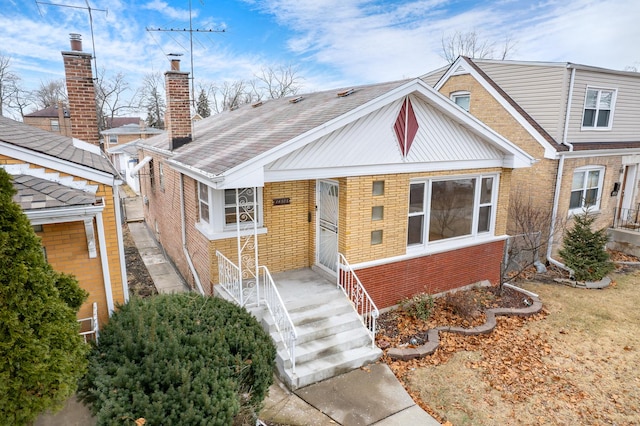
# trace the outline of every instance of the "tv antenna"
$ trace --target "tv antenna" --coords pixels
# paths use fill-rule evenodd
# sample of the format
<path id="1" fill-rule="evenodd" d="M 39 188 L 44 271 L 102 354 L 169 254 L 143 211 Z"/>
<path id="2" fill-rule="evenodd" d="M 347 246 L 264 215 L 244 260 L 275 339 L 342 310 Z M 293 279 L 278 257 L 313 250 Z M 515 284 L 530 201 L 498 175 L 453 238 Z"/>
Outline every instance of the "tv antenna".
<path id="1" fill-rule="evenodd" d="M 92 11 L 104 12 L 104 13 L 108 14 L 108 10 L 102 9 L 96 9 L 91 7 L 88 0 L 85 0 L 86 6 L 81 6 L 62 4 L 45 2 L 37 0 L 35 1 L 39 11 L 40 12 L 39 6 L 42 5 L 80 9 L 87 10 L 89 17 L 91 37 L 93 58 L 94 64 L 94 73 L 96 80 L 98 77 L 98 69 L 97 64 L 95 44 L 94 35 L 93 22 Z M 39 14 L 42 16 L 42 13 Z"/>
<path id="2" fill-rule="evenodd" d="M 190 69 L 191 73 L 190 77 L 191 81 L 191 91 L 192 105 L 194 109 L 196 108 L 195 89 L 194 67 L 193 52 L 193 33 L 225 33 L 224 29 L 220 30 L 208 29 L 194 29 L 192 23 L 192 1 L 189 0 L 189 29 L 185 28 L 181 29 L 177 28 L 145 28 L 149 32 L 153 31 L 160 32 L 189 32 L 190 50 Z M 170 54 L 170 56 L 177 56 L 174 54 Z"/>

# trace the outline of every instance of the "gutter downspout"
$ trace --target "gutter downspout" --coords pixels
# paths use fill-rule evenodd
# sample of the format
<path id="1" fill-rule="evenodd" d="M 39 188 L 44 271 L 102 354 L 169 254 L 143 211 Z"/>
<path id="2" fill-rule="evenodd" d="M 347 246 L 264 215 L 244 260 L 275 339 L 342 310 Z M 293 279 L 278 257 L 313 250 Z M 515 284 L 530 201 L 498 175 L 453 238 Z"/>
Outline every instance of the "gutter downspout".
<path id="1" fill-rule="evenodd" d="M 98 231 L 98 239 L 100 251 L 100 256 L 103 275 L 104 286 L 109 316 L 111 316 L 114 310 L 114 305 L 112 292 L 108 259 L 103 218 L 102 214 L 101 212 L 96 214 L 96 219 Z"/>
<path id="2" fill-rule="evenodd" d="M 126 263 L 124 253 L 121 208 L 120 199 L 114 179 L 113 192 L 116 223 L 116 230 L 118 241 L 118 246 L 121 275 L 124 300 L 127 304 L 129 300 L 129 292 L 126 268 Z"/>
<path id="3" fill-rule="evenodd" d="M 182 246 L 183 252 L 187 261 L 190 270 L 194 277 L 194 280 L 200 294 L 205 295 L 205 292 L 203 288 L 197 272 L 191 258 L 187 248 L 186 224 L 184 196 L 184 175 L 180 172 L 180 197 L 181 219 Z"/>
<path id="4" fill-rule="evenodd" d="M 546 257 L 548 262 L 556 266 L 569 272 L 572 278 L 575 274 L 573 270 L 552 257 L 553 238 L 555 231 L 555 226 L 557 218 L 559 197 L 560 197 L 560 192 L 564 167 L 565 156 L 560 152 L 559 158 L 553 204 L 551 222 Z M 572 67 L 571 72 L 570 83 L 563 135 L 562 145 L 563 144 L 569 147 L 569 152 L 573 152 L 573 145 L 567 141 L 568 135 L 569 123 L 573 92 L 575 75 L 575 68 Z M 569 63 L 567 66 L 571 66 Z"/>

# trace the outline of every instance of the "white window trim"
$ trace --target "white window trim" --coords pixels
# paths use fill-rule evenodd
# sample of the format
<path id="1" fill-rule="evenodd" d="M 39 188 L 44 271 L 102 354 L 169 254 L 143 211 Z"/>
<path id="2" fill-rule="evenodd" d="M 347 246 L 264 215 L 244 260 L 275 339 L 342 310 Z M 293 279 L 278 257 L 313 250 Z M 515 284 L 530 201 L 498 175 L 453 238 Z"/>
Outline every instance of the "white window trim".
<path id="1" fill-rule="evenodd" d="M 466 111 L 469 112 L 470 108 L 471 97 L 471 93 L 468 91 L 457 91 L 450 93 L 450 98 L 457 106 Z M 469 110 L 467 110 L 463 108 L 458 104 L 457 103 L 455 99 L 459 97 L 468 97 L 469 99 Z"/>
<path id="2" fill-rule="evenodd" d="M 164 163 L 161 161 L 158 166 L 159 178 L 159 182 L 160 190 L 164 192 L 165 188 L 165 184 L 164 167 Z"/>
<path id="3" fill-rule="evenodd" d="M 599 176 L 598 187 L 598 191 L 596 199 L 595 205 L 587 208 L 590 213 L 595 213 L 600 212 L 601 201 L 602 199 L 603 189 L 605 170 L 605 166 L 583 166 L 575 169 L 571 175 L 571 178 L 569 190 L 569 206 L 570 206 L 570 202 L 571 193 L 573 192 L 572 187 L 573 177 L 575 173 L 580 172 L 585 172 L 585 180 L 589 171 L 593 171 L 596 170 L 600 171 Z M 581 206 L 581 207 L 571 209 L 570 207 L 568 211 L 568 216 L 570 217 L 577 214 L 581 214 L 585 212 L 585 207 Z M 584 186 L 583 189 L 584 192 Z"/>
<path id="4" fill-rule="evenodd" d="M 225 205 L 224 190 L 217 190 L 210 187 L 198 181 L 198 185 L 204 185 L 208 188 L 209 224 L 200 217 L 200 193 L 198 187 L 198 222 L 196 222 L 195 227 L 210 240 L 215 240 L 231 238 L 235 238 L 238 233 L 236 224 L 228 225 L 225 224 L 225 218 L 224 209 Z M 256 191 L 258 210 L 258 234 L 263 234 L 267 233 L 267 229 L 263 225 L 263 213 L 264 209 L 262 191 L 262 187 L 257 187 Z M 253 234 L 253 228 L 248 229 L 244 229 L 240 231 L 240 236 L 247 236 Z"/>
<path id="5" fill-rule="evenodd" d="M 488 173 L 486 174 L 460 175 L 454 176 L 422 178 L 411 179 L 410 184 L 425 183 L 424 212 L 423 237 L 423 243 L 419 244 L 407 245 L 407 255 L 424 254 L 429 253 L 446 251 L 488 241 L 495 241 L 495 229 L 498 206 L 498 194 L 500 186 L 499 173 Z M 474 197 L 474 208 L 471 234 L 462 236 L 449 238 L 431 242 L 428 241 L 428 230 L 429 220 L 431 183 L 435 181 L 458 180 L 461 179 L 476 179 L 477 182 Z M 485 232 L 477 232 L 480 207 L 488 205 L 485 203 L 481 204 L 480 201 L 482 178 L 493 178 L 491 205 L 492 205 L 489 231 Z M 408 213 L 407 220 L 410 215 Z"/>
<path id="6" fill-rule="evenodd" d="M 582 113 L 580 117 L 581 131 L 611 131 L 614 118 L 615 106 L 617 98 L 617 93 L 618 89 L 612 88 L 608 88 L 596 86 L 587 86 L 584 93 L 584 100 L 583 104 Z M 587 98 L 587 94 L 589 90 L 606 91 L 612 91 L 612 98 L 608 126 L 606 127 L 597 127 L 597 116 L 595 119 L 594 126 L 584 126 L 584 113 L 587 108 L 586 106 Z M 599 110 L 598 106 L 596 101 L 596 111 L 600 111 Z M 598 101 L 600 96 L 598 94 Z"/>

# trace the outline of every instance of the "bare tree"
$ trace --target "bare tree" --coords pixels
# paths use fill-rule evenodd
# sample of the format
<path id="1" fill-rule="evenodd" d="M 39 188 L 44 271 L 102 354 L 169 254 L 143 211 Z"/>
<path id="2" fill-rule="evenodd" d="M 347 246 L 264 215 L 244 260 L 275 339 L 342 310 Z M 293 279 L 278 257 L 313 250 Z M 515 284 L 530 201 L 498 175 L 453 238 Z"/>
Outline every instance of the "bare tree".
<path id="1" fill-rule="evenodd" d="M 11 70 L 11 58 L 0 53 L 0 116 L 4 115 L 4 107 L 9 106 L 10 100 L 17 89 L 18 91 L 18 84 L 21 78 Z"/>
<path id="2" fill-rule="evenodd" d="M 296 69 L 291 65 L 283 65 L 275 67 L 263 67 L 260 74 L 255 76 L 255 80 L 254 91 L 259 98 L 265 97 L 268 99 L 276 99 L 287 96 L 297 94 L 301 87 L 300 82 L 301 78 L 298 74 Z"/>
<path id="3" fill-rule="evenodd" d="M 8 103 L 9 107 L 19 113 L 21 118 L 23 118 L 25 114 L 28 107 L 34 104 L 33 95 L 31 91 L 25 90 L 19 86 L 15 86 Z"/>
<path id="4" fill-rule="evenodd" d="M 532 199 L 519 195 L 510 200 L 509 213 L 509 227 L 508 232 L 510 236 L 506 243 L 504 260 L 502 270 L 502 283 L 514 280 L 521 276 L 528 268 L 535 265 L 541 268 L 547 248 L 550 235 L 549 234 L 553 218 L 551 206 L 545 207 L 535 205 Z M 562 220 L 558 219 L 553 229 L 559 233 L 564 228 Z"/>
<path id="5" fill-rule="evenodd" d="M 112 121 L 114 117 L 136 108 L 131 104 L 136 95 L 125 97 L 131 88 L 125 78 L 124 74 L 120 72 L 107 78 L 105 70 L 103 69 L 98 72 L 96 88 L 96 104 L 98 116 L 98 125 L 100 131 L 105 130 L 108 123 Z"/>
<path id="6" fill-rule="evenodd" d="M 40 88 L 35 90 L 32 94 L 37 108 L 41 109 L 56 105 L 60 102 L 66 103 L 67 99 L 65 88 L 65 82 L 62 78 L 58 80 L 49 80 L 46 82 L 41 82 Z"/>
<path id="7" fill-rule="evenodd" d="M 510 36 L 506 36 L 503 42 L 498 47 L 496 41 L 484 38 L 475 30 L 466 32 L 456 31 L 453 35 L 443 36 L 441 41 L 442 45 L 442 56 L 447 62 L 452 63 L 456 60 L 458 56 L 465 56 L 480 59 L 507 59 L 510 54 L 512 54 L 516 44 Z"/>
<path id="8" fill-rule="evenodd" d="M 154 72 L 145 74 L 143 81 L 143 85 L 139 91 L 139 107 L 147 112 L 146 124 L 150 127 L 164 129 L 164 116 L 166 108 L 164 80 L 160 72 Z"/>

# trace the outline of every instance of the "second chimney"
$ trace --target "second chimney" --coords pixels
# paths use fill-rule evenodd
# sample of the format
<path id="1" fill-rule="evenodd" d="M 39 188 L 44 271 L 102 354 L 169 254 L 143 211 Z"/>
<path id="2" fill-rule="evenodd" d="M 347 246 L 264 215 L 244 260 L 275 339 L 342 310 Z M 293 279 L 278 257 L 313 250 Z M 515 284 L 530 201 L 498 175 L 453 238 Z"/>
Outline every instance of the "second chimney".
<path id="1" fill-rule="evenodd" d="M 95 90 L 92 72 L 92 54 L 82 52 L 81 34 L 70 34 L 71 51 L 62 52 L 63 58 L 71 124 L 71 136 L 96 145 L 100 146 L 97 116 Z"/>
<path id="2" fill-rule="evenodd" d="M 166 88 L 167 108 L 165 114 L 165 128 L 167 129 L 169 138 L 169 149 L 172 151 L 192 141 L 192 123 L 190 115 L 189 78 L 189 73 L 180 71 L 180 63 L 179 59 L 171 59 L 171 71 L 165 72 L 165 82 Z"/>

